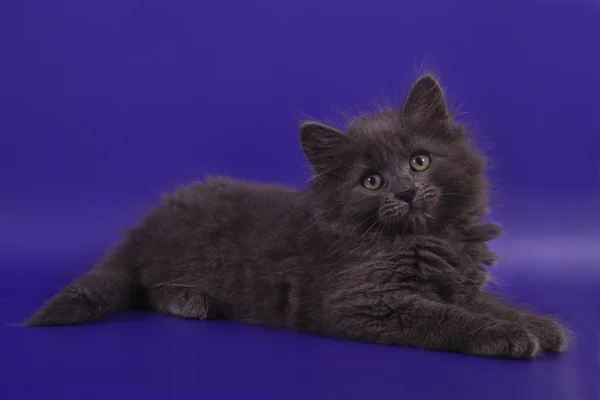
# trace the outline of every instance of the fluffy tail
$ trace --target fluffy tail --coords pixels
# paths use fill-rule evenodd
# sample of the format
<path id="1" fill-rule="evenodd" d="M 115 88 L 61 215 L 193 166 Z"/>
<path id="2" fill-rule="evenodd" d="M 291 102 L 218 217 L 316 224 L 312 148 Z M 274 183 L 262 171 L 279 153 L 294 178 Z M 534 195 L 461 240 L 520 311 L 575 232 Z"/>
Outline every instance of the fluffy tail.
<path id="1" fill-rule="evenodd" d="M 70 283 L 25 321 L 23 322 L 23 326 L 54 326 L 79 324 L 97 319 L 114 312 L 133 307 L 139 285 L 136 278 L 134 268 L 127 264 L 127 259 L 120 248 L 116 251 L 110 254 L 96 267 Z"/>

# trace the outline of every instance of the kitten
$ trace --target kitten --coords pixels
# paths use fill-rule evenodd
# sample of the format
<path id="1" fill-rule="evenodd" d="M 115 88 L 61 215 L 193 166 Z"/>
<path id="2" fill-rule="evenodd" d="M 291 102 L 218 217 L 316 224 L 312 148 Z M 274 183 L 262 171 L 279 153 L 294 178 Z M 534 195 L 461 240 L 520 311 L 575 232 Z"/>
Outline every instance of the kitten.
<path id="1" fill-rule="evenodd" d="M 310 187 L 305 191 L 279 186 L 215 178 L 185 186 L 165 198 L 157 208 L 149 212 L 97 266 L 67 286 L 23 324 L 30 326 L 68 325 L 90 321 L 117 311 L 139 307 L 157 312 L 192 319 L 225 319 L 318 334 L 343 339 L 503 358 L 532 359 L 543 351 L 560 352 L 567 348 L 567 331 L 554 319 L 509 306 L 482 290 L 489 276 L 484 266 L 496 262 L 486 243 L 500 233 L 499 225 L 482 222 L 487 207 L 484 159 L 471 144 L 465 129 L 451 119 L 440 85 L 434 77 L 426 74 L 415 83 L 402 107 L 352 121 L 345 134 L 319 123 L 307 123 L 301 126 L 301 146 L 315 173 Z"/>

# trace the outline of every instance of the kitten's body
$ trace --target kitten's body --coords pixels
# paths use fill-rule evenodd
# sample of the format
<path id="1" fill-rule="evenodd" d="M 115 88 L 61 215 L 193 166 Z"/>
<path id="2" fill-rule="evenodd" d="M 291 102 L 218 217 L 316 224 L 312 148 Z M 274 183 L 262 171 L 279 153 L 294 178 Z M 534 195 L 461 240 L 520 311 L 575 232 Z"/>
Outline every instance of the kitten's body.
<path id="1" fill-rule="evenodd" d="M 532 358 L 542 350 L 561 351 L 566 347 L 566 334 L 556 321 L 503 305 L 481 290 L 489 275 L 481 264 L 493 264 L 495 257 L 485 243 L 499 234 L 498 226 L 480 221 L 486 212 L 484 164 L 459 126 L 446 123 L 445 108 L 437 82 L 426 76 L 414 87 L 402 111 L 389 111 L 354 122 L 346 136 L 318 124 L 304 125 L 302 134 L 303 148 L 317 175 L 308 191 L 217 178 L 187 186 L 166 197 L 158 208 L 150 212 L 98 266 L 68 286 L 25 323 L 32 326 L 73 324 L 92 320 L 114 311 L 141 306 L 154 311 L 186 318 L 209 319 L 222 318 L 348 339 L 508 358 Z M 406 168 L 402 160 L 425 148 L 432 165 L 426 173 L 418 174 Z M 387 180 L 372 191 L 358 184 L 366 174 L 372 181 L 375 169 Z"/>

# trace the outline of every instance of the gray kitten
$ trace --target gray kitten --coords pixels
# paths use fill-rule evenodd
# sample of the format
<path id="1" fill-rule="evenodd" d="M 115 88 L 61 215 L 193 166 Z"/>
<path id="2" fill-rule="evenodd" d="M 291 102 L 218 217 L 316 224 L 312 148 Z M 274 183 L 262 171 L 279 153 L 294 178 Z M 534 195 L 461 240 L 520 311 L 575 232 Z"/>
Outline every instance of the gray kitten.
<path id="1" fill-rule="evenodd" d="M 484 158 L 474 149 L 464 128 L 454 122 L 449 114 L 441 87 L 433 76 L 425 75 L 416 82 L 401 109 L 391 109 L 352 121 L 345 134 L 315 122 L 301 126 L 301 145 L 316 174 L 306 192 L 284 187 L 216 178 L 183 187 L 165 198 L 160 206 L 147 214 L 97 266 L 67 286 L 24 323 L 28 326 L 68 325 L 90 321 L 120 310 L 139 308 L 190 319 L 224 319 L 326 335 L 334 338 L 504 358 L 532 359 L 543 351 L 560 352 L 567 348 L 567 332 L 553 317 L 539 316 L 515 306 L 509 306 L 482 290 L 489 276 L 483 265 L 492 265 L 496 258 L 486 244 L 500 233 L 499 225 L 482 222 L 487 206 Z"/>

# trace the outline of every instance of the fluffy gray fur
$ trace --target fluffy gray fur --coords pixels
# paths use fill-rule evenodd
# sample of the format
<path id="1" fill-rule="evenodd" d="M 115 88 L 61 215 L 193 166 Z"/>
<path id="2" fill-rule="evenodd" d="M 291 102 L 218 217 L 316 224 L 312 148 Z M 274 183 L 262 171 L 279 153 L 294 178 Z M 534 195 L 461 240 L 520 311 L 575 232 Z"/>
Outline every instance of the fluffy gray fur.
<path id="1" fill-rule="evenodd" d="M 499 225 L 483 222 L 487 209 L 485 159 L 472 145 L 466 130 L 449 115 L 442 89 L 434 76 L 426 75 L 417 80 L 402 107 L 353 120 L 345 133 L 318 123 L 307 123 L 301 126 L 301 146 L 315 173 L 309 189 L 305 190 L 218 178 L 190 184 L 165 197 L 157 209 L 151 210 L 97 266 L 64 288 L 24 323 L 28 326 L 66 325 L 87 322 L 120 310 L 139 308 L 190 319 L 225 319 L 318 334 L 343 339 L 503 358 L 532 359 L 543 351 L 560 352 L 567 348 L 567 332 L 553 317 L 536 315 L 519 306 L 509 305 L 483 290 L 489 274 L 483 266 L 494 264 L 496 257 L 486 244 L 500 233 Z"/>

